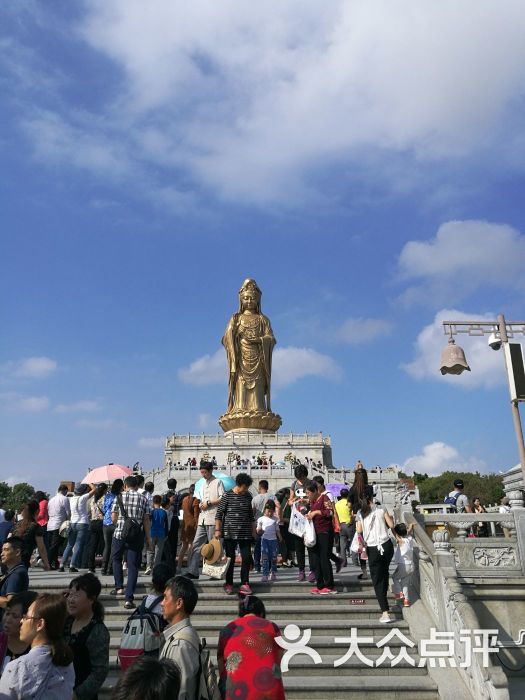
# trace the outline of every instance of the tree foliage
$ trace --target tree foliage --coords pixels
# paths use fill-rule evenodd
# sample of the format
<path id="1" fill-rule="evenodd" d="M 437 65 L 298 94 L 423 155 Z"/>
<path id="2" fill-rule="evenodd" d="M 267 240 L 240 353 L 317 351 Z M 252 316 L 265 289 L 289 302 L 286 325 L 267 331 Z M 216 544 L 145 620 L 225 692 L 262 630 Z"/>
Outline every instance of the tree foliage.
<path id="1" fill-rule="evenodd" d="M 504 494 L 502 476 L 493 474 L 483 475 L 478 472 L 473 473 L 467 472 L 456 472 L 448 471 L 436 477 L 418 474 L 414 474 L 414 480 L 419 489 L 421 503 L 442 503 L 444 498 L 454 489 L 453 482 L 457 479 L 462 479 L 464 483 L 464 492 L 472 503 L 473 498 L 479 497 L 483 505 L 498 504 Z"/>
<path id="2" fill-rule="evenodd" d="M 34 487 L 27 483 L 23 482 L 15 485 L 11 487 L 4 482 L 0 482 L 0 497 L 5 499 L 5 507 L 15 510 L 20 510 L 24 503 L 25 503 L 34 495 L 35 491 Z"/>

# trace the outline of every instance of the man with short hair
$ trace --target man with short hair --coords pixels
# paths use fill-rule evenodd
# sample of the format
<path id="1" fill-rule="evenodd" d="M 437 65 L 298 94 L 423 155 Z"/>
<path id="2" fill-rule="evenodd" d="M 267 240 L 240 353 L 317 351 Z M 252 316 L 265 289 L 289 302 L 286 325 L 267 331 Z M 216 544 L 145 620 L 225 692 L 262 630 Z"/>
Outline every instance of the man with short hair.
<path id="1" fill-rule="evenodd" d="M 0 605 L 1 615 L 11 597 L 15 594 L 28 590 L 29 580 L 27 568 L 22 563 L 23 540 L 15 535 L 3 543 L 0 557 L 2 565 L 8 570 L 4 577 L 0 586 Z"/>
<path id="2" fill-rule="evenodd" d="M 50 499 L 48 503 L 48 514 L 49 518 L 47 526 L 47 531 L 49 547 L 48 557 L 50 568 L 56 570 L 58 567 L 58 555 L 60 544 L 60 528 L 64 522 L 69 521 L 71 516 L 70 499 L 67 497 L 68 487 L 62 484 L 58 488 L 57 494 Z"/>
<path id="3" fill-rule="evenodd" d="M 200 469 L 201 476 L 205 479 L 205 483 L 200 490 L 198 496 L 200 500 L 199 506 L 200 512 L 197 527 L 190 554 L 188 556 L 187 572 L 186 577 L 198 580 L 199 576 L 200 551 L 202 546 L 208 542 L 214 537 L 215 523 L 215 517 L 218 505 L 221 498 L 224 493 L 224 485 L 222 480 L 216 478 L 213 474 L 213 465 L 209 462 L 202 462 Z"/>
<path id="4" fill-rule="evenodd" d="M 123 584 L 123 572 L 122 561 L 125 547 L 127 547 L 126 559 L 127 563 L 127 582 L 125 592 L 125 609 L 132 609 L 136 607 L 133 601 L 138 577 L 145 535 L 147 545 L 151 550 L 150 523 L 149 511 L 147 501 L 144 495 L 137 492 L 137 481 L 135 476 L 130 475 L 124 479 L 124 492 L 115 498 L 112 508 L 112 521 L 115 526 L 112 543 L 112 557 L 115 588 L 111 591 L 111 595 L 120 595 L 124 593 Z M 123 541 L 123 528 L 126 519 L 131 519 L 142 525 L 141 537 L 135 542 L 131 543 Z"/>
<path id="5" fill-rule="evenodd" d="M 181 682 L 178 700 L 194 700 L 197 694 L 197 687 L 200 666 L 199 651 L 200 640 L 197 632 L 191 623 L 190 616 L 198 602 L 198 592 L 192 581 L 186 577 L 180 575 L 170 579 L 167 583 L 161 605 L 163 616 L 170 624 L 164 631 L 165 642 L 160 654 L 160 658 L 166 658 L 173 662 L 180 672 Z"/>
<path id="6" fill-rule="evenodd" d="M 467 495 L 463 493 L 464 483 L 462 479 L 456 479 L 454 482 L 454 491 L 450 492 L 445 499 L 445 503 L 448 505 L 458 513 L 471 513 L 472 511 Z"/>

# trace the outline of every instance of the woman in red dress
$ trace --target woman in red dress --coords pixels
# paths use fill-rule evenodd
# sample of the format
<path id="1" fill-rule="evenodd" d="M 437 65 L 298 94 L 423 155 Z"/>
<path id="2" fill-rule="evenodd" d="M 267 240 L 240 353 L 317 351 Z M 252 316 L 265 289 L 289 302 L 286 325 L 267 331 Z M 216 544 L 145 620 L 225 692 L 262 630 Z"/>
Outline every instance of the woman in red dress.
<path id="1" fill-rule="evenodd" d="M 285 700 L 280 665 L 283 649 L 276 643 L 275 638 L 280 636 L 279 628 L 273 623 L 265 619 L 265 610 L 263 602 L 255 596 L 247 596 L 239 602 L 239 617 L 228 624 L 220 633 L 217 654 L 222 700 Z"/>

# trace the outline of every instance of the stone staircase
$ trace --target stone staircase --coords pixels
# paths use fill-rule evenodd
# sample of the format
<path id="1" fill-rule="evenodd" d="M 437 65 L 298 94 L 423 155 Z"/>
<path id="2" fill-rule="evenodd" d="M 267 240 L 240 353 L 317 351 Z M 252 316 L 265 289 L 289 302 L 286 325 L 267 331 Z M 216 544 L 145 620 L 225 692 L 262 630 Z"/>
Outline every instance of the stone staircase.
<path id="1" fill-rule="evenodd" d="M 315 664 L 307 655 L 297 655 L 292 658 L 288 672 L 283 675 L 287 700 L 332 700 L 362 698 L 366 695 L 367 700 L 436 700 L 440 697 L 435 681 L 430 678 L 425 667 L 418 668 L 417 644 L 409 653 L 416 663 L 415 667 L 405 660 L 392 667 L 389 659 L 376 667 L 377 661 L 384 650 L 375 645 L 394 628 L 411 640 L 408 623 L 404 620 L 401 609 L 392 602 L 392 610 L 396 616 L 396 622 L 386 626 L 379 622 L 379 611 L 371 583 L 356 579 L 357 569 L 348 568 L 336 580 L 338 594 L 324 597 L 309 594 L 312 584 L 295 582 L 296 570 L 280 570 L 279 581 L 273 584 L 259 584 L 257 575 L 252 578 L 252 590 L 264 601 L 268 618 L 277 624 L 282 632 L 287 624 L 294 623 L 302 630 L 311 629 L 311 638 L 307 646 L 321 654 L 322 664 Z M 192 622 L 201 636 L 205 638 L 214 660 L 220 631 L 225 625 L 237 616 L 237 597 L 227 597 L 222 590 L 222 583 L 201 578 L 197 584 L 199 592 L 199 602 L 192 616 Z M 110 672 L 99 698 L 111 697 L 111 690 L 119 676 L 116 656 L 122 630 L 129 613 L 124 609 L 122 600 L 117 600 L 108 594 L 114 583 L 109 577 L 103 577 L 103 591 L 101 598 L 106 610 L 106 624 L 111 634 L 110 657 Z M 37 590 L 58 591 L 67 587 L 71 576 L 67 574 L 36 572 L 31 574 L 30 588 Z M 334 661 L 344 656 L 350 645 L 346 643 L 335 644 L 334 637 L 350 637 L 351 628 L 356 628 L 358 638 L 368 638 L 359 644 L 359 651 L 374 664 L 369 665 L 354 656 L 342 665 L 334 668 Z M 395 634 L 387 644 L 395 657 L 404 643 Z M 140 576 L 136 596 L 137 600 L 147 593 L 148 578 Z"/>

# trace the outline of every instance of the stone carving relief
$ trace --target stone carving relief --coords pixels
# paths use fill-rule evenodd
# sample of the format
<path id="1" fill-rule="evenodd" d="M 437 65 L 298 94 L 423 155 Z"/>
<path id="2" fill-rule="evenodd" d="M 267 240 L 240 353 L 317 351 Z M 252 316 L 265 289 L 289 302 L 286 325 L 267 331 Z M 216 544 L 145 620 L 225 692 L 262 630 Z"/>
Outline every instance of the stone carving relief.
<path id="1" fill-rule="evenodd" d="M 516 566 L 517 563 L 515 550 L 511 547 L 499 547 L 495 548 L 474 548 L 474 561 L 477 566 L 490 567 L 488 566 L 501 567 L 509 567 Z"/>

